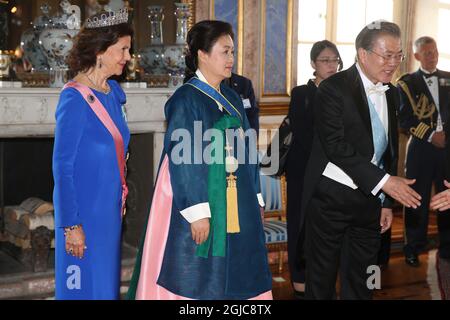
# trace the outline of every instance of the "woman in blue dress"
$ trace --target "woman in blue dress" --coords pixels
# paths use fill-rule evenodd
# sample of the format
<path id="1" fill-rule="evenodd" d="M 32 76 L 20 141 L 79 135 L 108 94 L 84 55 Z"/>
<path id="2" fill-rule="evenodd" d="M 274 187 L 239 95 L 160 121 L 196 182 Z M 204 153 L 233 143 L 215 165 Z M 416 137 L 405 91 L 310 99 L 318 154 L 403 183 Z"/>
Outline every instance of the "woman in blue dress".
<path id="1" fill-rule="evenodd" d="M 55 269 L 56 285 L 56 299 L 116 299 L 120 298 L 121 234 L 123 195 L 126 190 L 124 179 L 125 156 L 130 136 L 123 107 L 126 100 L 125 94 L 118 83 L 107 78 L 122 74 L 123 68 L 130 59 L 129 49 L 131 45 L 132 30 L 127 22 L 129 14 L 125 11 L 120 11 L 113 17 L 108 14 L 87 21 L 76 38 L 68 59 L 69 66 L 75 76 L 61 93 L 56 112 L 56 126 L 53 159 L 55 223 L 56 255 Z M 94 105 L 99 103 L 105 113 L 105 118 L 101 119 L 94 111 Z M 105 119 L 114 130 L 107 129 Z M 82 97 L 83 90 L 90 93 Z"/>

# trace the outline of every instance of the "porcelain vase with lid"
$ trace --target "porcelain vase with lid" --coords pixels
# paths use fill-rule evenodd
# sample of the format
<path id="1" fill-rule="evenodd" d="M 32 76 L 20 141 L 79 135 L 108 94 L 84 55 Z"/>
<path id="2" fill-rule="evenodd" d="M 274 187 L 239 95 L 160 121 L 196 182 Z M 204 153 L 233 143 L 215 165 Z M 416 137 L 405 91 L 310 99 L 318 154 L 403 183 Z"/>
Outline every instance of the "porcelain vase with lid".
<path id="1" fill-rule="evenodd" d="M 31 23 L 31 27 L 26 30 L 22 33 L 20 46 L 23 51 L 25 59 L 30 63 L 32 67 L 32 71 L 45 72 L 49 70 L 49 66 L 45 55 L 42 47 L 39 42 L 39 37 L 42 30 L 46 28 L 50 25 L 51 21 L 49 16 L 49 12 L 51 8 L 48 4 L 44 4 L 40 7 L 42 15 L 38 17 Z"/>
<path id="2" fill-rule="evenodd" d="M 50 68 L 50 87 L 63 87 L 67 79 L 68 67 L 65 61 L 69 52 L 73 46 L 73 39 L 78 34 L 81 20 L 79 7 L 71 4 L 66 0 L 62 0 L 60 4 L 62 11 L 56 17 L 52 18 L 52 24 L 43 30 L 42 31 L 39 37 L 39 41 L 44 50 L 44 53 L 47 57 Z"/>

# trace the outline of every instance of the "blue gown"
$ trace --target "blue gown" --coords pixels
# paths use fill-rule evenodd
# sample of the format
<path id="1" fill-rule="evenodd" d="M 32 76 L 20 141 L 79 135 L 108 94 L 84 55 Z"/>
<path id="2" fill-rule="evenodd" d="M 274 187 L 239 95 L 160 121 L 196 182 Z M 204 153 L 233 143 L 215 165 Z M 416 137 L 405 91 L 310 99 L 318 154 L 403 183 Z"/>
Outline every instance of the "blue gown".
<path id="1" fill-rule="evenodd" d="M 53 172 L 55 184 L 53 197 L 55 212 L 55 282 L 56 299 L 116 299 L 120 298 L 121 234 L 121 201 L 122 189 L 115 148 L 112 136 L 76 89 L 68 88 L 62 91 L 56 112 L 56 124 L 53 160 Z M 126 100 L 125 94 L 117 82 L 108 80 L 112 92 L 106 94 L 93 90 L 94 94 L 102 103 L 122 135 L 126 151 L 130 140 L 130 136 L 122 106 Z M 85 233 L 87 250 L 81 260 L 66 253 L 65 246 L 64 227 L 82 224 Z"/>

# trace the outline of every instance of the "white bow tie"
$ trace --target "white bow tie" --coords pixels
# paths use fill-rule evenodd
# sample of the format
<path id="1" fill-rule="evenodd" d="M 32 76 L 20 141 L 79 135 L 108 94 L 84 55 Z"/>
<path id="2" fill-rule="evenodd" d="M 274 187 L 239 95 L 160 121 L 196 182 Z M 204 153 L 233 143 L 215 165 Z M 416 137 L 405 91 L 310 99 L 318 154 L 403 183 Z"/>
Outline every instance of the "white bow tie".
<path id="1" fill-rule="evenodd" d="M 387 85 L 383 85 L 380 81 L 378 84 L 371 86 L 366 89 L 367 95 L 370 95 L 375 94 L 380 95 L 384 94 L 388 89 L 389 91 L 389 86 Z"/>

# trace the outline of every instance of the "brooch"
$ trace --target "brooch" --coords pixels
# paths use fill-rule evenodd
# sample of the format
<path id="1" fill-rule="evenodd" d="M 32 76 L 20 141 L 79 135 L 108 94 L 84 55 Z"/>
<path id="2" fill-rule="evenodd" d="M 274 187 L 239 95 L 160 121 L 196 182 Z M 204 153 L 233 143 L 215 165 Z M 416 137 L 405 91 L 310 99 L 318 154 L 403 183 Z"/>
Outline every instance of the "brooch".
<path id="1" fill-rule="evenodd" d="M 95 97 L 91 94 L 89 94 L 87 98 L 88 98 L 88 102 L 92 104 L 93 103 L 95 102 Z"/>

